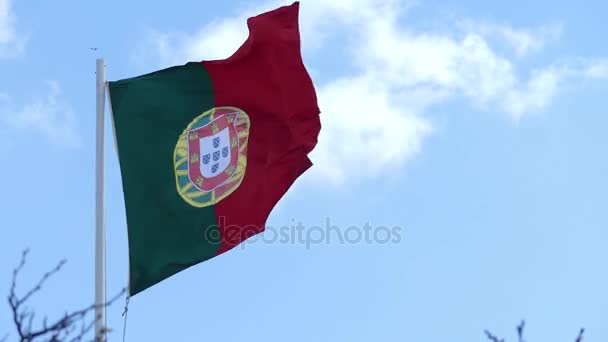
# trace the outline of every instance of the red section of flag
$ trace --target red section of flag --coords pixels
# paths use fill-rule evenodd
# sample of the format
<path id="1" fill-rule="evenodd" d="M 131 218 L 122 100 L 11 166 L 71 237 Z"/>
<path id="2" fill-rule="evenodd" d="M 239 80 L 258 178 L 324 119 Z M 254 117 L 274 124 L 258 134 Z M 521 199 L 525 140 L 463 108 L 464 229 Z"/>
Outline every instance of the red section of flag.
<path id="1" fill-rule="evenodd" d="M 251 122 L 246 173 L 240 187 L 232 194 L 215 205 L 222 238 L 222 244 L 218 254 L 225 252 L 252 235 L 262 232 L 270 211 L 298 177 L 312 165 L 307 155 L 315 146 L 320 129 L 319 110 L 315 91 L 312 81 L 303 64 L 301 56 L 298 22 L 299 2 L 248 19 L 249 37 L 233 56 L 223 60 L 201 62 L 211 76 L 214 90 L 215 106 L 233 106 L 243 109 L 249 116 Z"/>

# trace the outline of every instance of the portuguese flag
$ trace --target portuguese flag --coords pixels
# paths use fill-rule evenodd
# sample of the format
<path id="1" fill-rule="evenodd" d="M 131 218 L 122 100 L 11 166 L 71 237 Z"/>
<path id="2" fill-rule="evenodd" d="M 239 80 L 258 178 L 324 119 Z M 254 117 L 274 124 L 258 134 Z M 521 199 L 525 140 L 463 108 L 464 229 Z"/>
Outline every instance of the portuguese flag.
<path id="1" fill-rule="evenodd" d="M 307 155 L 315 146 L 320 129 L 319 112 L 314 86 L 301 59 L 298 19 L 299 3 L 295 3 L 248 19 L 249 37 L 232 56 L 224 60 L 192 62 L 132 78 L 109 82 L 109 91 L 123 186 L 128 228 L 130 269 L 129 294 L 134 295 L 178 272 L 229 250 L 251 236 L 263 231 L 269 213 L 295 180 L 312 165 Z"/>

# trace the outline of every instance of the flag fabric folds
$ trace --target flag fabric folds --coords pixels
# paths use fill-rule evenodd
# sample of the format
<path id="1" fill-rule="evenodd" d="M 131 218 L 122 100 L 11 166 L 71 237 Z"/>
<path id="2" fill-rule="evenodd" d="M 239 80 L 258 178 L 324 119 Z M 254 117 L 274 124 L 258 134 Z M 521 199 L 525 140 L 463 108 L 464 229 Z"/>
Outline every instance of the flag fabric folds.
<path id="1" fill-rule="evenodd" d="M 315 147 L 320 129 L 319 111 L 314 86 L 302 61 L 298 23 L 299 2 L 248 19 L 249 37 L 231 57 L 223 60 L 192 62 L 132 78 L 109 82 L 109 91 L 124 193 L 128 229 L 130 276 L 129 283 L 130 294 L 134 295 L 182 270 L 230 250 L 251 236 L 263 232 L 270 211 L 300 175 L 312 165 L 307 155 Z"/>

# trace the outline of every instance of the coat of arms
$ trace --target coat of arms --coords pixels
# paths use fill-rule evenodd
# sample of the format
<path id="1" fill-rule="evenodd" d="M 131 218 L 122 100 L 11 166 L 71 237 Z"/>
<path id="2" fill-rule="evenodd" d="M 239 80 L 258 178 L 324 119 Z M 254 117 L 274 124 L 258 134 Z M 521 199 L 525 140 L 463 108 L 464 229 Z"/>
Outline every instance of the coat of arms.
<path id="1" fill-rule="evenodd" d="M 250 123 L 248 116 L 244 111 L 234 107 L 218 107 L 209 110 L 194 119 L 180 136 L 174 152 L 174 164 L 177 190 L 180 196 L 188 203 L 196 207 L 203 207 L 215 204 L 233 192 L 240 184 L 245 173 L 248 136 Z"/>

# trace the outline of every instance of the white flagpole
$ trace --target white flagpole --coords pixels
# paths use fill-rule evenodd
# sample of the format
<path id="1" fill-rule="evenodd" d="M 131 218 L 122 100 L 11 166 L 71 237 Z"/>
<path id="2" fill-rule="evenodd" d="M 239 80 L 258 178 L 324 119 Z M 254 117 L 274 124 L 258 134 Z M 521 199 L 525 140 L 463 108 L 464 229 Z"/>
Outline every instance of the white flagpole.
<path id="1" fill-rule="evenodd" d="M 96 192 L 96 210 L 95 215 L 96 221 L 95 232 L 95 302 L 96 306 L 95 311 L 95 342 L 106 342 L 106 312 L 105 308 L 106 298 L 106 284 L 105 275 L 106 267 L 105 263 L 106 259 L 106 247 L 104 195 L 104 123 L 105 89 L 105 67 L 103 59 L 97 59 L 96 62 Z"/>

